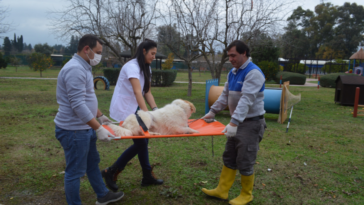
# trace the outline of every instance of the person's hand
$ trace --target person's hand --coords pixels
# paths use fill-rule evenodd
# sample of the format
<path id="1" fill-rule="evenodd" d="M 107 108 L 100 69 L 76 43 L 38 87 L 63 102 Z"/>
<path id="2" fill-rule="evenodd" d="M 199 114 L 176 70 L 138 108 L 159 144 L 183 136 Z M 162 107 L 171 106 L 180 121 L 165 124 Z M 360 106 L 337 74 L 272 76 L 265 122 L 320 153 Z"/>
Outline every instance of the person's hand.
<path id="1" fill-rule="evenodd" d="M 101 115 L 101 116 L 97 118 L 101 125 L 102 124 L 106 124 L 113 123 L 109 118 L 104 115 Z"/>
<path id="2" fill-rule="evenodd" d="M 97 138 L 102 141 L 106 141 L 107 142 L 113 139 L 119 139 L 122 137 L 116 137 L 113 135 L 106 129 L 101 125 L 100 126 L 96 131 Z"/>
<path id="3" fill-rule="evenodd" d="M 233 124 L 234 123 L 229 123 L 222 132 L 223 133 L 227 136 L 225 137 L 233 137 L 235 136 L 237 132 L 237 127 L 238 129 L 237 125 Z"/>
<path id="4" fill-rule="evenodd" d="M 206 115 L 201 118 L 202 119 L 206 121 L 207 122 L 211 122 L 213 119 L 214 121 L 215 115 L 216 114 L 211 111 L 209 111 Z"/>

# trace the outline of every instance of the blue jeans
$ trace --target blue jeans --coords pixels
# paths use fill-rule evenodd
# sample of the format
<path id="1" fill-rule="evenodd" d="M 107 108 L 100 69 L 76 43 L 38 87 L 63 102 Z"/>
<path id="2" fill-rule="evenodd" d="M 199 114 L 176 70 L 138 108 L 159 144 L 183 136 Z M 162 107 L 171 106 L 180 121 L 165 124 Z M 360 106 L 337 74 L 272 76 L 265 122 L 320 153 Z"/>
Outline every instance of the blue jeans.
<path id="1" fill-rule="evenodd" d="M 127 150 L 126 149 L 113 165 L 114 166 L 118 167 L 120 169 L 124 169 L 124 168 L 129 161 L 137 155 L 142 169 L 149 170 L 151 170 L 151 167 L 149 161 L 148 144 L 149 140 L 147 139 L 133 139 L 134 144 L 130 146 Z"/>
<path id="2" fill-rule="evenodd" d="M 95 131 L 93 129 L 83 130 L 65 130 L 56 126 L 55 131 L 56 137 L 60 142 L 64 150 L 66 162 L 66 166 L 64 182 L 66 198 L 68 205 L 77 205 L 82 204 L 79 193 L 80 187 L 80 178 L 87 174 L 89 181 L 98 198 L 104 197 L 109 191 L 106 187 L 103 181 L 100 170 L 98 166 L 100 159 L 99 154 L 96 147 L 96 143 L 97 139 Z"/>

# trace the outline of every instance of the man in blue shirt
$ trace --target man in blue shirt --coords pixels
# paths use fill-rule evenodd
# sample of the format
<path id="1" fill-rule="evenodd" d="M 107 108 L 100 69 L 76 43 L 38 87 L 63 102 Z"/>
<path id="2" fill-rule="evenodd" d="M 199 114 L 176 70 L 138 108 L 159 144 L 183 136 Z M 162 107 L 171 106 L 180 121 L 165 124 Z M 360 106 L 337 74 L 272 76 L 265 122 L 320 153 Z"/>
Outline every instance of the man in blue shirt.
<path id="1" fill-rule="evenodd" d="M 234 199 L 228 202 L 233 205 L 245 205 L 254 199 L 252 193 L 254 182 L 254 172 L 253 168 L 259 147 L 259 143 L 262 139 L 266 125 L 264 117 L 265 112 L 263 98 L 264 100 L 265 77 L 261 69 L 249 60 L 250 55 L 250 51 L 247 45 L 243 42 L 239 40 L 235 40 L 226 49 L 230 61 L 234 68 L 229 72 L 227 81 L 223 91 L 216 102 L 212 106 L 210 112 L 205 115 L 202 119 L 213 119 L 215 114 L 229 106 L 231 118 L 230 122 L 223 131 L 227 137 L 226 147 L 223 156 L 223 161 L 224 165 L 221 174 L 219 183 L 217 188 L 210 190 L 203 188 L 202 191 L 209 196 L 225 200 L 228 200 L 228 193 L 235 179 L 236 171 L 239 170 L 241 177 L 241 185 L 242 187 L 240 195 Z"/>
<path id="2" fill-rule="evenodd" d="M 63 66 L 58 76 L 56 96 L 59 109 L 54 121 L 56 125 L 55 133 L 56 137 L 60 142 L 64 150 L 66 162 L 66 166 L 64 184 L 67 203 L 71 205 L 80 205 L 81 201 L 79 193 L 80 185 L 80 178 L 87 173 L 89 181 L 97 196 L 96 204 L 103 205 L 120 200 L 124 195 L 123 191 L 115 193 L 108 190 L 103 182 L 100 170 L 98 166 L 100 159 L 96 146 L 96 140 L 107 141 L 117 138 L 99 124 L 105 122 L 112 122 L 105 116 L 104 116 L 98 108 L 98 102 L 95 94 L 93 82 L 92 67 L 98 64 L 101 60 L 102 44 L 101 40 L 92 35 L 85 35 L 79 41 L 77 54 L 74 54 L 73 58 Z M 100 123 L 94 118 L 98 117 Z"/>

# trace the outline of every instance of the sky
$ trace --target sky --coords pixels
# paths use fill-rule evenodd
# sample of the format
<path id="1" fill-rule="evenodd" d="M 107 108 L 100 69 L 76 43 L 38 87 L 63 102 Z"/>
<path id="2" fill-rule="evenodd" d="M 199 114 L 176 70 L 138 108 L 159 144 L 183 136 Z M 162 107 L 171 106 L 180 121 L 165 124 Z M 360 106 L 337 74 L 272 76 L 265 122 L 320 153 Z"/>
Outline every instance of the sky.
<path id="1" fill-rule="evenodd" d="M 1 35 L 3 36 L 7 36 L 12 39 L 15 32 L 17 36 L 23 35 L 23 41 L 28 44 L 30 43 L 34 46 L 35 44 L 42 43 L 47 43 L 50 45 L 60 44 L 67 45 L 69 42 L 69 40 L 65 40 L 57 39 L 51 29 L 51 20 L 50 20 L 52 16 L 49 12 L 53 10 L 61 9 L 67 6 L 67 1 L 63 0 L 0 0 L 0 6 L 8 7 L 9 11 L 8 16 L 5 21 L 12 23 L 14 28 L 9 32 Z M 323 1 L 321 0 L 297 0 L 292 6 L 292 10 L 300 6 L 304 9 L 309 9 L 313 11 L 315 6 Z M 341 6 L 345 2 L 355 3 L 363 5 L 364 3 L 358 3 L 362 0 L 351 1 L 353 0 L 329 0 L 331 1 L 324 0 L 325 4 L 327 2 L 333 3 L 332 4 Z"/>

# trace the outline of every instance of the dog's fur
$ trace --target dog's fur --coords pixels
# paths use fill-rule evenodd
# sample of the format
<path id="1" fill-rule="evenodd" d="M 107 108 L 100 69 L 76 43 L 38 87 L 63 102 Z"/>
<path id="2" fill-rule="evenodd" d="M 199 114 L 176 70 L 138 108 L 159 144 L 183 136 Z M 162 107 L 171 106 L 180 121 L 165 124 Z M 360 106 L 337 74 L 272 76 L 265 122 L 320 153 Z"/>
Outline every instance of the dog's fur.
<path id="1" fill-rule="evenodd" d="M 147 112 L 140 110 L 137 113 L 141 118 L 148 129 L 150 134 L 171 135 L 176 134 L 180 134 L 197 133 L 199 132 L 188 127 L 188 120 L 191 115 L 196 112 L 195 106 L 191 102 L 184 100 L 178 99 L 169 104 L 155 111 L 149 111 Z M 109 124 L 108 126 L 115 132 L 116 136 L 139 136 L 144 135 L 140 127 L 136 118 L 135 114 L 131 114 L 126 118 L 121 127 L 115 125 Z"/>

